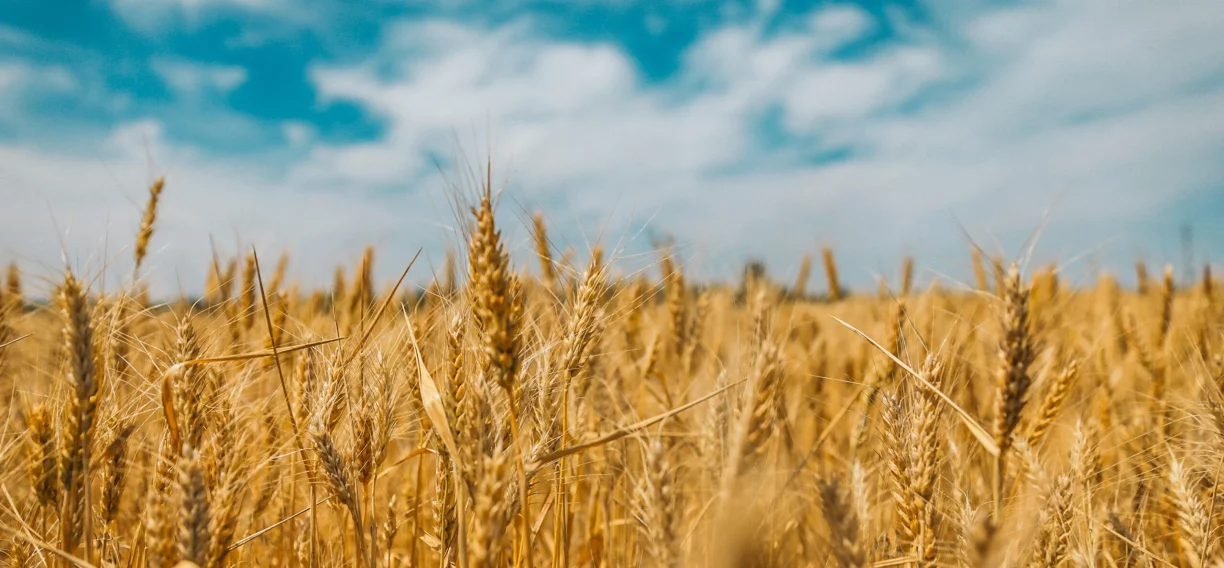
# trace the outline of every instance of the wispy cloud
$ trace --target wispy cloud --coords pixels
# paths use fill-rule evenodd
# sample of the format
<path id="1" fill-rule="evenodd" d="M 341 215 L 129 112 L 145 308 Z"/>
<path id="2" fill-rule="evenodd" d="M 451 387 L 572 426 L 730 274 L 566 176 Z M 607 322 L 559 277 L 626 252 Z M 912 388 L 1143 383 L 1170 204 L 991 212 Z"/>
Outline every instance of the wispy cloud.
<path id="1" fill-rule="evenodd" d="M 162 59 L 156 59 L 151 62 L 153 68 L 169 86 L 181 95 L 191 97 L 210 95 L 226 96 L 247 79 L 247 71 L 241 67 L 229 65 L 210 65 L 187 61 Z"/>
<path id="2" fill-rule="evenodd" d="M 230 13 L 288 13 L 293 6 L 288 2 L 280 0 L 108 0 L 111 7 L 129 25 L 143 33 L 163 35 L 168 30 L 180 26 L 193 29 L 205 24 L 219 14 Z"/>

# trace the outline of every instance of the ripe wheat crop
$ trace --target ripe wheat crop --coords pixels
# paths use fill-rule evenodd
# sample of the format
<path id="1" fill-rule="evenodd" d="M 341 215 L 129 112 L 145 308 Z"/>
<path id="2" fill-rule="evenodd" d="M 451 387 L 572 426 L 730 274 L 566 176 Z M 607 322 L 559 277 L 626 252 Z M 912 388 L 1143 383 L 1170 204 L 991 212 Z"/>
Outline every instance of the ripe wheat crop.
<path id="1" fill-rule="evenodd" d="M 288 254 L 268 266 L 254 249 L 231 259 L 201 259 L 210 272 L 203 297 L 153 300 L 137 285 L 103 294 L 91 289 L 91 278 L 65 270 L 49 299 L 25 296 L 22 281 L 45 277 L 10 268 L 0 299 L 0 392 L 7 415 L 0 436 L 0 537 L 9 566 L 350 566 L 371 568 L 401 566 L 841 566 L 1210 567 L 1224 564 L 1224 374 L 1221 297 L 1208 270 L 1198 282 L 1175 282 L 1171 268 L 1151 284 L 1138 264 L 1139 290 L 1125 290 L 1110 276 L 1089 287 L 1068 287 L 1053 269 L 1031 270 L 972 250 L 972 288 L 914 286 L 914 260 L 904 259 L 900 282 L 866 295 L 840 283 L 833 249 L 821 250 L 828 295 L 807 295 L 812 256 L 802 259 L 795 283 L 779 283 L 750 270 L 738 285 L 705 285 L 685 277 L 683 259 L 665 247 L 647 272 L 623 274 L 609 253 L 555 251 L 537 214 L 532 249 L 513 259 L 494 214 L 496 195 L 487 179 L 458 206 L 465 241 L 425 289 L 374 280 L 372 248 L 326 290 L 305 290 L 287 278 Z M 174 185 L 156 180 L 134 243 L 134 284 L 156 232 L 159 198 Z"/>

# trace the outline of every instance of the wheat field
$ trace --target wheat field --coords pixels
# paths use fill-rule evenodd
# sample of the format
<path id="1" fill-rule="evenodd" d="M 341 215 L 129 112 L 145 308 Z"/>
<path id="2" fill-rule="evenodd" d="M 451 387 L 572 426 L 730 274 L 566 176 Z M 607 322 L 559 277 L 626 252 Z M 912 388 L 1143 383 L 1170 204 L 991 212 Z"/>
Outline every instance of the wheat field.
<path id="1" fill-rule="evenodd" d="M 142 263 L 156 234 L 159 178 L 131 247 L 136 267 L 129 287 L 103 294 L 91 290 L 90 275 L 62 272 L 48 301 L 23 296 L 23 280 L 46 277 L 10 268 L 0 301 L 0 387 L 7 414 L 0 440 L 0 536 L 9 566 L 369 566 L 842 566 L 1204 567 L 1224 564 L 1218 535 L 1224 518 L 1224 427 L 1221 299 L 1208 269 L 1198 282 L 1175 282 L 1170 267 L 1154 282 L 1139 263 L 1135 291 L 1104 275 L 1094 287 L 1068 287 L 1056 273 L 972 251 L 972 286 L 914 289 L 914 261 L 904 260 L 901 281 L 871 293 L 848 291 L 838 280 L 834 250 L 821 250 L 827 295 L 808 295 L 813 258 L 804 258 L 795 282 L 774 282 L 751 270 L 736 286 L 705 285 L 686 279 L 683 259 L 663 248 L 648 271 L 622 274 L 598 247 L 582 267 L 551 245 L 542 217 L 535 217 L 535 253 L 512 261 L 494 215 L 497 199 L 488 183 L 457 200 L 466 239 L 427 288 L 374 280 L 372 248 L 327 289 L 306 290 L 285 278 L 290 255 L 269 263 L 254 250 L 234 258 L 198 259 L 210 272 L 203 297 L 151 300 L 138 284 Z"/>

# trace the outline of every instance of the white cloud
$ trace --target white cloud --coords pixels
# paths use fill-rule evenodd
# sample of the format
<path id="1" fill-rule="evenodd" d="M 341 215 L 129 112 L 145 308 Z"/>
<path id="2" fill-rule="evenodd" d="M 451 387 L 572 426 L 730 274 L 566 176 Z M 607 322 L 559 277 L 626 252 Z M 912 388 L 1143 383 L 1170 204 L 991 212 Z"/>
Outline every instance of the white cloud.
<path id="1" fill-rule="evenodd" d="M 907 247 L 946 246 L 960 239 L 957 220 L 985 240 L 998 234 L 1013 246 L 1041 223 L 1051 207 L 1057 224 L 1094 220 L 1093 230 L 1061 245 L 1060 254 L 1077 253 L 1116 237 L 1149 238 L 1129 230 L 1149 212 L 1224 178 L 1211 157 L 1224 149 L 1224 100 L 1213 91 L 1190 96 L 1194 86 L 1217 73 L 1224 48 L 1212 31 L 1224 24 L 1224 8 L 1204 0 L 1171 7 L 1131 1 L 1119 7 L 1054 2 L 1003 11 L 982 10 L 945 17 L 949 30 L 907 34 L 900 43 L 847 62 L 827 55 L 876 25 L 857 8 L 837 7 L 814 13 L 806 31 L 765 38 L 753 22 L 711 31 L 686 53 L 679 77 L 664 87 L 639 86 L 627 55 L 610 47 L 539 41 L 525 23 L 491 33 L 449 24 L 406 25 L 396 37 L 422 38 L 435 49 L 418 58 L 419 46 L 388 43 L 378 60 L 402 61 L 396 78 L 369 68 L 318 69 L 313 77 L 324 94 L 361 103 L 388 118 L 393 134 L 381 141 L 334 152 L 358 151 L 369 160 L 323 166 L 359 185 L 363 179 L 384 180 L 424 166 L 403 160 L 469 124 L 489 124 L 529 203 L 557 203 L 590 214 L 620 203 L 657 215 L 657 223 L 710 252 L 756 249 L 781 262 L 822 239 L 872 243 L 869 254 L 882 259 Z M 793 146 L 770 152 L 750 141 L 757 118 L 771 108 L 782 109 L 785 127 L 817 148 L 850 148 L 854 157 L 832 165 L 796 164 Z M 402 156 L 389 163 L 379 155 Z"/>
<path id="2" fill-rule="evenodd" d="M 58 66 L 47 66 L 41 67 L 20 61 L 0 61 L 0 126 L 11 126 L 20 122 L 24 117 L 22 111 L 28 101 L 47 94 L 68 94 L 79 90 L 79 82 L 65 69 Z"/>
<path id="3" fill-rule="evenodd" d="M 860 8 L 850 5 L 834 5 L 813 13 L 810 24 L 810 32 L 816 36 L 818 41 L 830 46 L 840 44 L 860 37 L 873 28 L 875 24 L 869 15 Z"/>
<path id="4" fill-rule="evenodd" d="M 864 63 L 848 64 L 836 64 L 814 68 L 799 74 L 790 89 L 783 95 L 789 126 L 796 131 L 810 131 L 829 120 L 850 120 L 865 116 L 886 106 L 911 99 L 917 91 L 942 77 L 944 63 L 939 52 L 928 48 L 908 48 L 897 50 Z"/>
<path id="5" fill-rule="evenodd" d="M 169 24 L 185 24 L 190 28 L 196 27 L 207 18 L 219 13 L 232 10 L 238 10 L 250 13 L 273 13 L 289 16 L 295 11 L 301 12 L 303 7 L 298 5 L 293 11 L 294 3 L 284 0 L 109 0 L 111 7 L 129 26 L 151 35 L 159 35 L 165 33 Z"/>
<path id="6" fill-rule="evenodd" d="M 0 45 L 4 45 L 7 47 L 28 47 L 42 42 L 36 37 L 23 31 L 7 26 L 0 24 Z"/>
<path id="7" fill-rule="evenodd" d="M 195 97 L 209 94 L 227 95 L 247 80 L 247 72 L 244 68 L 237 66 L 209 64 L 180 60 L 154 59 L 151 63 L 153 69 L 170 87 L 182 96 Z"/>
<path id="8" fill-rule="evenodd" d="M 995 235 L 1013 248 L 1053 211 L 1051 252 L 1065 258 L 1115 239 L 1114 260 L 1155 239 L 1151 217 L 1224 183 L 1224 95 L 1219 68 L 1224 48 L 1215 31 L 1224 28 L 1224 6 L 1207 0 L 1160 4 L 1135 0 L 1107 5 L 1050 1 L 1017 8 L 934 11 L 936 30 L 899 20 L 900 39 L 848 61 L 830 55 L 880 24 L 855 7 L 832 7 L 813 14 L 806 28 L 769 35 L 754 21 L 707 31 L 682 57 L 679 74 L 661 85 L 643 82 L 630 56 L 614 45 L 542 38 L 529 19 L 492 30 L 439 20 L 390 23 L 378 54 L 351 66 L 316 65 L 310 73 L 323 101 L 351 100 L 386 121 L 385 137 L 357 143 L 322 143 L 305 125 L 285 124 L 284 134 L 293 146 L 310 149 L 306 158 L 281 164 L 256 164 L 157 143 L 158 160 L 171 164 L 166 220 L 158 238 L 171 247 L 159 258 L 198 290 L 208 233 L 238 232 L 262 245 L 311 252 L 298 258 L 305 275 L 324 282 L 332 263 L 369 240 L 397 245 L 394 255 L 451 238 L 434 223 L 452 221 L 430 155 L 453 155 L 457 141 L 480 155 L 490 147 L 496 164 L 508 164 L 512 183 L 508 214 L 540 205 L 571 241 L 649 218 L 698 252 L 696 266 L 708 273 L 732 274 L 743 253 L 762 256 L 784 267 L 823 240 L 837 245 L 848 277 L 861 283 L 906 252 L 943 269 L 963 268 L 965 247 L 958 222 L 989 247 Z M 13 143 L 0 147 L 0 187 L 22 187 L 16 211 L 56 210 L 57 218 L 76 222 L 75 234 L 97 243 L 105 228 L 94 210 L 110 211 L 129 233 L 150 174 L 143 153 L 119 134 L 107 144 L 128 149 L 91 158 L 37 152 Z M 15 223 L 0 223 L 0 238 L 44 262 L 58 257 L 47 220 L 26 213 Z M 806 156 L 835 149 L 850 152 L 843 160 L 821 163 Z M 784 132 L 761 134 L 762 118 L 773 113 Z M 179 85 L 229 87 L 197 76 Z M 473 141 L 488 131 L 492 144 Z"/>
<path id="9" fill-rule="evenodd" d="M 444 153 L 450 150 L 451 135 L 472 125 L 489 125 L 500 148 L 506 150 L 525 183 L 545 193 L 600 178 L 644 188 L 664 175 L 694 178 L 746 155 L 752 113 L 790 97 L 788 112 L 807 122 L 826 117 L 846 119 L 871 111 L 932 72 L 931 56 L 916 50 L 889 52 L 889 70 L 869 66 L 819 65 L 811 59 L 837 46 L 830 34 L 793 33 L 764 42 L 755 24 L 721 30 L 700 41 L 686 56 L 686 69 L 676 81 L 680 90 L 642 89 L 627 54 L 610 45 L 541 41 L 526 21 L 490 32 L 445 22 L 399 24 L 377 59 L 359 67 L 317 68 L 312 75 L 323 97 L 356 101 L 389 120 L 392 132 L 380 142 L 320 149 L 298 179 L 310 179 L 324 172 L 353 183 L 381 183 L 410 176 L 431 164 L 412 159 L 424 148 Z M 815 28 L 827 28 L 837 21 L 852 29 L 837 41 L 850 41 L 865 27 L 857 10 L 839 8 L 812 20 Z M 805 84 L 827 82 L 825 93 L 805 92 Z M 399 77 L 386 79 L 385 66 L 399 67 Z"/>
<path id="10" fill-rule="evenodd" d="M 297 121 L 288 121 L 282 125 L 282 131 L 285 138 L 289 145 L 296 148 L 304 147 L 313 141 L 316 135 L 315 128 L 309 124 Z"/>
<path id="11" fill-rule="evenodd" d="M 73 90 L 78 86 L 76 81 L 67 70 L 59 66 L 38 67 L 24 62 L 0 62 L 0 91 L 13 93 L 18 91 L 33 92 L 41 90 L 46 90 L 63 92 Z"/>

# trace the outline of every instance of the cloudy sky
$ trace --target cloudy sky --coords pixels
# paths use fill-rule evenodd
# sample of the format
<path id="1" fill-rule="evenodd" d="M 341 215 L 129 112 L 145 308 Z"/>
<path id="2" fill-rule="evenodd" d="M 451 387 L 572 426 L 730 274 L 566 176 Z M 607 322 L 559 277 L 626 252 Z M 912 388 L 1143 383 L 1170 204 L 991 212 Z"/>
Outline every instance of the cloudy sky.
<path id="1" fill-rule="evenodd" d="M 532 260 L 525 221 L 534 209 L 545 212 L 557 248 L 575 248 L 580 258 L 595 240 L 637 259 L 657 236 L 673 235 L 693 272 L 708 277 L 732 276 L 746 258 L 765 258 L 773 274 L 789 279 L 804 251 L 832 245 L 852 286 L 869 287 L 878 274 L 894 278 L 902 255 L 915 255 L 923 279 L 966 280 L 970 239 L 992 252 L 1015 257 L 1038 231 L 1037 259 L 1060 261 L 1072 275 L 1104 267 L 1122 273 L 1137 254 L 1155 264 L 1180 261 L 1179 228 L 1190 225 L 1199 262 L 1224 253 L 1224 4 L 1217 0 L 830 2 L 678 2 L 640 4 L 611 0 L 466 2 L 295 0 L 7 0 L 0 23 L 0 262 L 14 259 L 33 273 L 51 277 L 67 260 L 81 271 L 126 273 L 147 185 L 159 173 L 168 180 L 147 277 L 157 291 L 200 290 L 212 240 L 226 254 L 254 244 L 269 257 L 292 249 L 294 275 L 309 283 L 325 282 L 338 262 L 353 263 L 366 243 L 379 247 L 379 275 L 389 279 L 422 246 L 428 261 L 415 274 L 424 279 L 457 233 L 447 187 L 465 161 L 491 159 L 502 194 L 501 211 L 519 263 Z"/>

